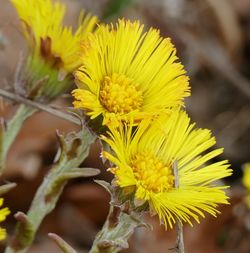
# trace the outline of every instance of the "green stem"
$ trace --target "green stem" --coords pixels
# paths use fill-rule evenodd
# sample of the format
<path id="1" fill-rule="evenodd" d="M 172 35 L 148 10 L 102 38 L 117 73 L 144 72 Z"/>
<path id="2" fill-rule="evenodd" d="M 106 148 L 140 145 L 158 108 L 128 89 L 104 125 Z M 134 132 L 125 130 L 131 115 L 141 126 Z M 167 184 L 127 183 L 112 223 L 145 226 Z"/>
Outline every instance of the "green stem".
<path id="1" fill-rule="evenodd" d="M 31 107 L 23 104 L 18 107 L 18 108 L 11 120 L 7 122 L 7 123 L 6 127 L 3 121 L 1 122 L 0 137 L 0 175 L 2 174 L 5 168 L 6 163 L 6 159 L 9 150 L 19 132 L 22 127 L 25 120 L 37 111 L 37 109 L 33 107 Z"/>
<path id="2" fill-rule="evenodd" d="M 130 213 L 122 211 L 120 207 L 114 206 L 111 203 L 109 213 L 107 217 L 106 221 L 101 231 L 97 235 L 95 239 L 92 247 L 89 253 L 116 253 L 123 249 L 128 248 L 128 240 L 133 233 L 135 228 L 139 226 L 143 225 L 138 214 L 131 212 Z"/>
<path id="3" fill-rule="evenodd" d="M 88 155 L 90 145 L 94 142 L 96 137 L 86 128 L 85 128 L 78 133 L 71 133 L 65 138 L 62 136 L 58 136 L 60 141 L 61 151 L 59 160 L 54 165 L 47 176 L 44 179 L 37 191 L 27 215 L 19 213 L 15 216 L 19 221 L 17 225 L 13 239 L 8 247 L 6 248 L 5 253 L 26 253 L 33 241 L 39 227 L 45 216 L 53 210 L 68 180 L 72 178 L 81 177 L 93 176 L 99 173 L 98 170 L 83 168 L 78 168 Z"/>

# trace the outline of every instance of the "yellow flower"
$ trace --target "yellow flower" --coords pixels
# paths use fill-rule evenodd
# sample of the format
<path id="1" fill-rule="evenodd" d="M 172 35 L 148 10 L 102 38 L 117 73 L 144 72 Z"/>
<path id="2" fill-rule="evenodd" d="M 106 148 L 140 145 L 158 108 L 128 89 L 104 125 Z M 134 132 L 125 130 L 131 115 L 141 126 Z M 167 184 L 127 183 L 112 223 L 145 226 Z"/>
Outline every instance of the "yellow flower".
<path id="1" fill-rule="evenodd" d="M 219 212 L 217 209 L 218 204 L 228 204 L 227 197 L 224 191 L 225 186 L 217 186 L 213 181 L 229 176 L 233 172 L 229 168 L 228 161 L 224 160 L 207 165 L 206 163 L 223 152 L 223 149 L 216 149 L 212 151 L 208 151 L 211 147 L 215 145 L 215 139 L 207 129 L 198 129 L 194 128 L 195 124 L 190 124 L 190 120 L 186 113 L 181 111 L 175 111 L 168 117 L 163 115 L 152 122 L 146 120 L 141 122 L 136 130 L 130 125 L 110 129 L 110 137 L 102 137 L 110 146 L 114 153 L 104 151 L 103 156 L 111 161 L 116 166 L 109 169 L 115 176 L 115 181 L 122 191 L 122 196 L 132 192 L 135 206 L 139 204 L 148 204 L 151 212 L 158 214 L 160 220 L 163 221 L 166 227 L 169 225 L 172 229 L 174 223 L 178 220 L 192 224 L 192 219 L 199 221 L 199 216 L 204 217 L 204 212 L 209 213 L 215 217 Z M 176 160 L 178 167 L 179 188 L 175 188 L 175 176 L 173 172 L 173 165 Z"/>
<path id="2" fill-rule="evenodd" d="M 75 75 L 78 88 L 74 90 L 72 94 L 75 98 L 74 107 L 84 109 L 89 116 L 93 119 L 99 116 L 103 116 L 103 124 L 117 123 L 117 121 L 128 121 L 133 118 L 136 124 L 146 117 L 148 118 L 163 112 L 171 110 L 174 107 L 183 105 L 183 98 L 190 95 L 188 78 L 182 64 L 177 61 L 176 50 L 169 38 L 162 38 L 158 30 L 151 28 L 148 32 L 143 32 L 144 27 L 138 21 L 134 22 L 119 20 L 116 26 L 100 26 L 97 32 L 90 37 L 88 50 L 83 49 L 82 66 L 77 70 Z"/>
<path id="3" fill-rule="evenodd" d="M 81 43 L 84 43 L 87 37 L 93 30 L 97 21 L 97 17 L 86 14 L 85 16 L 83 11 L 79 18 L 79 25 L 77 30 L 73 33 L 72 28 L 62 24 L 65 13 L 66 6 L 57 1 L 53 2 L 50 0 L 11 0 L 17 11 L 22 23 L 22 30 L 29 44 L 29 47 L 32 55 L 29 61 L 28 67 L 32 75 L 30 82 L 38 81 L 41 78 L 50 75 L 51 82 L 47 86 L 47 94 L 53 96 L 56 90 L 64 90 L 65 86 L 69 86 L 69 79 L 66 83 L 61 83 L 61 88 L 58 84 L 58 82 L 63 81 L 67 75 L 77 69 L 80 65 L 80 59 L 79 55 L 81 50 Z"/>
<path id="4" fill-rule="evenodd" d="M 6 218 L 6 216 L 10 214 L 10 212 L 8 208 L 3 208 L 1 209 L 0 210 L 0 222 L 4 221 Z M 4 240 L 6 237 L 6 230 L 0 227 L 0 240 Z M 0 198 L 0 208 L 3 204 L 3 198 Z"/>
<path id="5" fill-rule="evenodd" d="M 243 184 L 246 188 L 248 192 L 247 191 L 246 202 L 247 205 L 250 209 L 250 163 L 246 163 L 244 166 L 243 171 Z"/>
<path id="6" fill-rule="evenodd" d="M 244 171 L 243 178 L 243 184 L 249 191 L 250 189 L 250 163 L 246 163 L 244 166 L 243 173 Z"/>

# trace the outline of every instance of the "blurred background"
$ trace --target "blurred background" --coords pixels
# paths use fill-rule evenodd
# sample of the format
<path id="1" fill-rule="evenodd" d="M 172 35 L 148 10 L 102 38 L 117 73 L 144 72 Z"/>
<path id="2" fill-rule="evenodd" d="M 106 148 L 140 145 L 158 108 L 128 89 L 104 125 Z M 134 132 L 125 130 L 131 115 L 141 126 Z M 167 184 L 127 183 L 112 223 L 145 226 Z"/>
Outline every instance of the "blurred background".
<path id="1" fill-rule="evenodd" d="M 159 28 L 163 37 L 170 37 L 177 48 L 178 55 L 189 74 L 192 92 L 191 98 L 186 99 L 186 109 L 199 127 L 210 128 L 217 139 L 217 146 L 226 148 L 221 158 L 227 159 L 231 162 L 234 174 L 226 183 L 232 185 L 230 193 L 232 205 L 220 207 L 222 214 L 216 219 L 209 216 L 193 227 L 185 226 L 184 233 L 187 253 L 250 253 L 250 211 L 244 203 L 246 192 L 241 183 L 243 163 L 250 162 L 250 0 L 62 0 L 68 6 L 65 23 L 75 26 L 80 9 L 83 8 L 99 16 L 102 22 L 114 21 L 119 17 L 125 17 L 133 20 L 138 19 L 148 27 Z M 36 190 L 52 164 L 58 146 L 55 130 L 65 133 L 78 128 L 73 124 L 41 111 L 27 121 L 9 153 L 7 169 L 1 184 L 7 181 L 17 182 L 18 186 L 4 197 L 13 214 L 18 211 L 27 211 Z M 58 234 L 72 245 L 79 253 L 87 252 L 97 231 L 101 228 L 108 211 L 109 194 L 90 179 L 80 179 L 69 182 L 55 210 L 43 222 L 34 245 L 31 249 L 30 253 L 60 252 L 54 244 L 47 236 L 48 231 Z M 0 0 L 0 88 L 7 88 L 11 86 L 20 53 L 25 53 L 26 44 L 19 30 L 19 25 L 16 13 L 8 0 Z M 175 231 L 165 231 L 156 218 L 145 217 L 153 226 L 153 230 L 138 229 L 130 241 L 130 249 L 123 252 L 139 253 L 168 252 L 175 245 Z M 111 180 L 111 176 L 106 172 L 99 158 L 100 147 L 98 143 L 92 146 L 91 153 L 84 165 L 102 169 L 99 179 Z M 11 117 L 17 105 L 0 98 L 0 114 L 6 118 Z M 67 94 L 52 105 L 57 108 L 71 106 L 70 98 Z M 9 233 L 13 231 L 15 221 L 10 216 L 5 223 Z"/>

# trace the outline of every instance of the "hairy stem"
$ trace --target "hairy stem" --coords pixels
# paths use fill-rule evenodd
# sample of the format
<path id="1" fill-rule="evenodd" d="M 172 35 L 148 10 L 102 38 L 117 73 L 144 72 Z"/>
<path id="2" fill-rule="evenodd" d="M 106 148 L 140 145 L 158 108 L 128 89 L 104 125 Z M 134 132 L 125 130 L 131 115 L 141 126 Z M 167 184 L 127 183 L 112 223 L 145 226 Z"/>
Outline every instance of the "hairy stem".
<path id="1" fill-rule="evenodd" d="M 80 177 L 85 177 L 97 175 L 99 171 L 94 169 L 86 168 L 78 168 L 87 156 L 89 152 L 90 145 L 94 142 L 96 137 L 86 128 L 83 128 L 83 130 L 77 133 L 71 133 L 66 136 L 58 135 L 60 146 L 60 158 L 54 165 L 47 176 L 44 179 L 37 191 L 27 214 L 19 213 L 15 216 L 18 221 L 14 235 L 10 245 L 6 248 L 5 253 L 26 253 L 33 241 L 39 227 L 45 216 L 53 210 L 65 186 L 69 179 Z"/>
<path id="2" fill-rule="evenodd" d="M 6 123 L 5 123 L 3 119 L 0 124 L 1 124 L 0 135 L 0 175 L 2 174 L 5 168 L 6 162 L 6 158 L 9 150 L 19 132 L 23 125 L 24 121 L 37 111 L 37 109 L 33 107 L 31 107 L 23 104 L 18 107 L 18 108 L 13 117 Z"/>
<path id="3" fill-rule="evenodd" d="M 135 228 L 142 225 L 138 213 L 129 212 L 131 213 L 125 212 L 119 207 L 111 204 L 110 207 L 109 213 L 107 217 L 106 221 L 101 231 L 97 235 L 92 247 L 89 253 L 116 253 L 123 249 L 128 248 L 128 240 L 133 233 Z"/>
<path id="4" fill-rule="evenodd" d="M 24 104 L 24 105 L 32 107 L 37 109 L 43 111 L 47 112 L 55 116 L 66 120 L 78 125 L 81 125 L 81 121 L 76 117 L 68 113 L 63 112 L 46 105 L 43 104 L 36 101 L 31 100 L 21 96 L 12 92 L 7 91 L 2 89 L 0 89 L 0 96 L 10 100 Z"/>

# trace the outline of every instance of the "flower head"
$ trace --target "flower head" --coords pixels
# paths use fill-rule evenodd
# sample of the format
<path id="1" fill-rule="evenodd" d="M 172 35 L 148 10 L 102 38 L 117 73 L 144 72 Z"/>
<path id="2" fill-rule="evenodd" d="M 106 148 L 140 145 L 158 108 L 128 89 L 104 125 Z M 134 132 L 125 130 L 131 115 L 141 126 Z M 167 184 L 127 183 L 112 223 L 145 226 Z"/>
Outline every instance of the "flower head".
<path id="1" fill-rule="evenodd" d="M 11 214 L 10 213 L 10 212 L 8 208 L 1 208 L 0 211 L 0 222 L 4 221 L 6 219 L 7 215 Z M 6 237 L 6 230 L 0 227 L 0 240 L 4 240 Z M 0 198 L 0 208 L 3 204 L 3 198 Z"/>
<path id="2" fill-rule="evenodd" d="M 81 50 L 81 45 L 87 37 L 93 30 L 97 21 L 97 17 L 82 13 L 79 18 L 79 25 L 77 30 L 73 33 L 72 28 L 62 24 L 65 13 L 66 6 L 57 1 L 53 2 L 50 0 L 11 0 L 17 11 L 22 24 L 22 31 L 28 42 L 31 55 L 28 66 L 29 71 L 32 72 L 30 79 L 31 86 L 39 79 L 48 75 L 50 80 L 44 89 L 49 96 L 57 95 L 57 93 L 65 90 L 65 87 L 69 86 L 69 80 L 65 80 L 66 76 L 80 66 L 80 59 L 79 55 Z"/>
<path id="3" fill-rule="evenodd" d="M 103 156 L 110 160 L 115 166 L 109 169 L 115 176 L 115 182 L 122 190 L 124 195 L 132 192 L 135 202 L 133 203 L 147 203 L 151 211 L 158 214 L 159 218 L 163 221 L 166 227 L 169 225 L 172 229 L 173 224 L 178 220 L 192 224 L 192 218 L 199 222 L 199 216 L 204 217 L 204 212 L 211 213 L 214 217 L 219 212 L 216 208 L 219 203 L 228 204 L 227 197 L 223 189 L 226 187 L 214 185 L 214 181 L 231 175 L 231 169 L 228 169 L 229 165 L 226 160 L 206 165 L 208 161 L 222 153 L 223 149 L 216 149 L 212 151 L 208 151 L 215 143 L 215 138 L 211 136 L 210 131 L 205 129 L 196 129 L 194 124 L 190 124 L 190 120 L 186 113 L 181 111 L 175 111 L 169 117 L 162 115 L 158 119 L 151 122 L 147 120 L 141 122 L 134 132 L 132 125 L 116 128 L 110 128 L 110 137 L 102 137 L 110 146 L 114 153 L 107 152 L 103 151 Z M 178 179 L 179 183 L 178 188 L 175 187 L 176 175 L 173 171 L 174 162 L 178 167 Z"/>
<path id="4" fill-rule="evenodd" d="M 148 32 L 143 32 L 144 27 L 138 21 L 134 22 L 119 20 L 115 26 L 100 26 L 97 32 L 89 37 L 89 46 L 87 52 L 84 47 L 84 57 L 82 57 L 82 66 L 77 70 L 75 75 L 78 88 L 74 90 L 72 94 L 75 97 L 74 106 L 85 110 L 88 115 L 93 119 L 99 116 L 103 116 L 103 124 L 108 124 L 117 123 L 117 121 L 129 121 L 132 117 L 136 125 L 144 118 L 149 118 L 172 109 L 183 104 L 183 98 L 190 95 L 188 79 L 181 63 L 178 62 L 175 49 L 169 38 L 164 39 L 160 35 L 158 30 L 151 28 Z"/>

